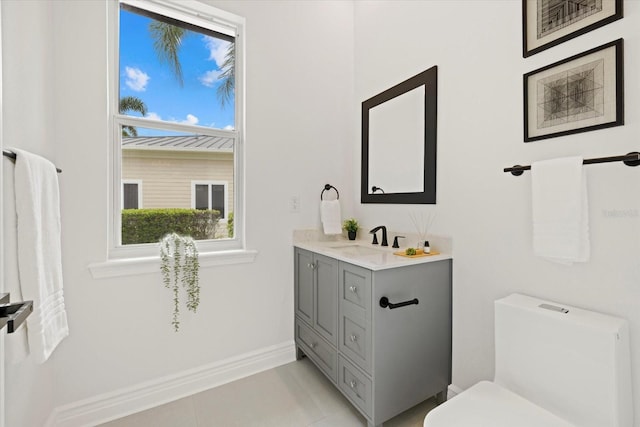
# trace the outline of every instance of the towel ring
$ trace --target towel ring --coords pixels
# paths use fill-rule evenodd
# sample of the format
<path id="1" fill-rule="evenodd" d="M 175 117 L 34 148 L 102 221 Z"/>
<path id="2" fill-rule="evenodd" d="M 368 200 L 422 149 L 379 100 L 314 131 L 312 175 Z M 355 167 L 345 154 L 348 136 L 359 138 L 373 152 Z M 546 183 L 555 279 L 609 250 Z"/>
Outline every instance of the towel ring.
<path id="1" fill-rule="evenodd" d="M 337 199 L 339 199 L 339 193 L 337 189 L 333 186 L 329 184 L 325 184 L 324 188 L 321 193 L 321 200 L 323 200 L 323 196 L 324 192 L 328 190 L 333 189 L 336 191 L 337 195 Z"/>

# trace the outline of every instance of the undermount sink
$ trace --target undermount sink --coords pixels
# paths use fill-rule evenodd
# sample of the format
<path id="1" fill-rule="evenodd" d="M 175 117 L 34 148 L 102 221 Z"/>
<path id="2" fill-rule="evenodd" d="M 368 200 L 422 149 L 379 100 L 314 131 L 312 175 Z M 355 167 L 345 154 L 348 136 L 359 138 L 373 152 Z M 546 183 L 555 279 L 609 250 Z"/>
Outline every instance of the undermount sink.
<path id="1" fill-rule="evenodd" d="M 352 256 L 361 256 L 382 254 L 388 252 L 382 249 L 354 244 L 349 244 L 347 245 L 335 246 L 330 248 L 330 249 L 338 251 L 342 254 Z"/>

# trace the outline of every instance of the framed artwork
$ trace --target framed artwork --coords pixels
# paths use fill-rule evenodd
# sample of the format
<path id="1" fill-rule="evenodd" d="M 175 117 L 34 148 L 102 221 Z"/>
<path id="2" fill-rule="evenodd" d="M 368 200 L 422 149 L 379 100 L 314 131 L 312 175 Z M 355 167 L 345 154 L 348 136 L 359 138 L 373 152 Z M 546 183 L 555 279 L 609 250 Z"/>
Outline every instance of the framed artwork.
<path id="1" fill-rule="evenodd" d="M 617 40 L 528 73 L 523 76 L 524 100 L 524 141 L 527 142 L 610 127 L 624 125 L 623 76 L 623 39 Z"/>
<path id="2" fill-rule="evenodd" d="M 523 57 L 527 57 L 619 19 L 623 18 L 623 0 L 522 0 L 523 28 Z"/>

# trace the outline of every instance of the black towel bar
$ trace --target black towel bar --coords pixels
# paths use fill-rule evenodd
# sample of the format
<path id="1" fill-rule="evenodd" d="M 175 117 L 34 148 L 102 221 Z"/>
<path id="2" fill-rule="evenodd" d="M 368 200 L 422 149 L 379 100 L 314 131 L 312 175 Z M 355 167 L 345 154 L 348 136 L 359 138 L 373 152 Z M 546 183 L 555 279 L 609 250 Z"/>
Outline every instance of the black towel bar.
<path id="1" fill-rule="evenodd" d="M 628 166 L 636 166 L 640 165 L 640 152 L 631 152 L 625 155 L 608 157 L 585 159 L 583 160 L 583 164 L 591 164 L 613 162 L 622 162 Z M 519 176 L 523 174 L 523 171 L 532 169 L 530 165 L 524 166 L 518 165 L 508 168 L 504 168 L 503 172 L 511 172 L 515 176 Z"/>
<path id="2" fill-rule="evenodd" d="M 4 150 L 3 151 L 3 155 L 13 161 L 15 161 L 17 156 L 16 153 L 10 151 Z M 59 173 L 63 172 L 62 171 L 61 169 L 56 167 L 56 171 Z"/>

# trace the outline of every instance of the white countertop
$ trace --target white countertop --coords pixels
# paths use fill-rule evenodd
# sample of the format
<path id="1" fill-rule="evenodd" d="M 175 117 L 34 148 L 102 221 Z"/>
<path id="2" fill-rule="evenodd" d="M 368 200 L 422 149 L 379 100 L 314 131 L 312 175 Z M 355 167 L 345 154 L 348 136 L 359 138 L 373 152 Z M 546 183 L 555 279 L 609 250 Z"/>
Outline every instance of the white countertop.
<path id="1" fill-rule="evenodd" d="M 404 251 L 406 247 L 397 248 L 387 247 L 383 247 L 359 240 L 351 241 L 343 238 L 330 241 L 298 241 L 293 244 L 296 247 L 307 250 L 336 259 L 369 269 L 375 271 L 443 260 L 452 259 L 452 255 L 448 253 L 412 258 L 392 254 L 395 252 Z"/>

